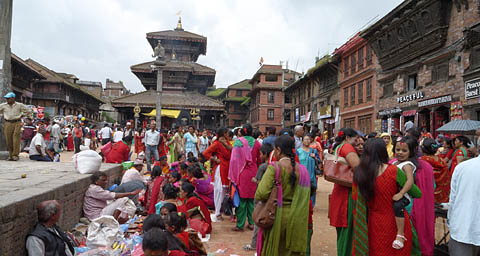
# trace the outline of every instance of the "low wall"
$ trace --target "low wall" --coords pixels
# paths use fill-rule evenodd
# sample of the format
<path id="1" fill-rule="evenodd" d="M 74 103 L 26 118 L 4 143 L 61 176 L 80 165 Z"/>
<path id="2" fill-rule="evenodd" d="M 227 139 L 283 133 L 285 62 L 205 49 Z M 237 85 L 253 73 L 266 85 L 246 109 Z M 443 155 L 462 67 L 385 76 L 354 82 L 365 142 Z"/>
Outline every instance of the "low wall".
<path id="1" fill-rule="evenodd" d="M 90 175 L 86 174 L 80 174 L 74 170 L 73 163 L 33 162 L 27 159 L 18 162 L 0 161 L 0 255 L 5 256 L 16 255 L 26 255 L 25 246 L 26 235 L 32 230 L 37 220 L 37 214 L 36 207 L 40 201 L 57 199 L 61 205 L 61 218 L 58 224 L 63 230 L 69 230 L 76 224 L 83 215 L 82 210 L 84 194 L 90 184 Z M 100 171 L 105 172 L 109 178 L 109 184 L 112 184 L 114 179 L 120 177 L 122 173 L 122 169 L 120 165 L 102 163 Z M 27 178 L 21 178 L 21 174 L 26 174 Z"/>

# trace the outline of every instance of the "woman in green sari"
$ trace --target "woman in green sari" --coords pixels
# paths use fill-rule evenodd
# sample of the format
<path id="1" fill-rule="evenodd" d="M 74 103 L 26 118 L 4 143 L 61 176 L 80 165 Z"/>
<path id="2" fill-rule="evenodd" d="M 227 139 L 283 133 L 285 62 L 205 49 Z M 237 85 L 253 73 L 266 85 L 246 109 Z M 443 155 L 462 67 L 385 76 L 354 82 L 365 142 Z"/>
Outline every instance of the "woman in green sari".
<path id="1" fill-rule="evenodd" d="M 266 171 L 257 189 L 255 196 L 255 200 L 267 201 L 273 188 L 274 180 L 277 179 L 280 184 L 278 191 L 278 204 L 274 224 L 270 230 L 259 230 L 257 244 L 257 255 L 272 256 L 306 255 L 308 232 L 308 224 L 310 193 L 310 180 L 308 172 L 304 166 L 295 162 L 294 141 L 289 135 L 283 135 L 275 140 L 274 155 L 278 161 L 268 166 Z"/>

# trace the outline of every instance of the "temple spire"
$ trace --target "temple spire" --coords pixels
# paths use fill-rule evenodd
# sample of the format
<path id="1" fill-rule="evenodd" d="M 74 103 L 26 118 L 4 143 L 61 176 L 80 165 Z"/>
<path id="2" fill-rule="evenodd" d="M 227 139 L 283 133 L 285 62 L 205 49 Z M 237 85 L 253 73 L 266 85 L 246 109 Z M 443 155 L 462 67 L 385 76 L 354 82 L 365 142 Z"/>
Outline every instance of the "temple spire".
<path id="1" fill-rule="evenodd" d="M 178 24 L 177 22 L 177 27 L 174 29 L 177 31 L 183 31 L 184 29 L 182 27 L 181 18 L 179 15 Z"/>

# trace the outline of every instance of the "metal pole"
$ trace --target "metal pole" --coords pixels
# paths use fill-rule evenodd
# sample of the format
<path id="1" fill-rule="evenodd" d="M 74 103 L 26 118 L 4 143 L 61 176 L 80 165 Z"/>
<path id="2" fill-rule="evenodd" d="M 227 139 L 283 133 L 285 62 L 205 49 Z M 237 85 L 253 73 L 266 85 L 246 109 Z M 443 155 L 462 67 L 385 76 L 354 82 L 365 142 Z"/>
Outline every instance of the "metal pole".
<path id="1" fill-rule="evenodd" d="M 161 129 L 161 111 L 162 107 L 161 100 L 162 94 L 163 74 L 162 66 L 164 66 L 159 63 L 155 63 L 157 64 L 157 79 L 156 98 L 156 123 L 157 129 Z"/>

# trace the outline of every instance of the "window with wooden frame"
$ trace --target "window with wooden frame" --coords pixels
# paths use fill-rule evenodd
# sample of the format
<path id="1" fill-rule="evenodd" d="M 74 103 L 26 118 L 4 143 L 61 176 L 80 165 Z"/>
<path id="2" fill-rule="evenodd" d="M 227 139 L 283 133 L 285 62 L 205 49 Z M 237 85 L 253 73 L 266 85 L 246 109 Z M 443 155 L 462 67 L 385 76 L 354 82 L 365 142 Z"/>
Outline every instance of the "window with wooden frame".
<path id="1" fill-rule="evenodd" d="M 348 88 L 344 88 L 344 98 L 343 96 L 344 100 L 344 105 L 346 108 L 349 104 L 348 92 L 349 88 L 347 87 Z"/>
<path id="2" fill-rule="evenodd" d="M 368 66 L 372 64 L 372 50 L 370 46 L 368 44 L 366 47 L 366 66 Z"/>
<path id="3" fill-rule="evenodd" d="M 358 70 L 359 70 L 363 69 L 364 57 L 363 59 L 364 54 L 363 56 L 364 51 L 364 47 L 361 47 L 358 51 Z"/>
<path id="4" fill-rule="evenodd" d="M 354 85 L 352 86 L 350 86 L 350 103 L 351 105 L 355 105 L 355 96 L 356 86 Z"/>
<path id="5" fill-rule="evenodd" d="M 372 78 L 370 78 L 366 80 L 366 101 L 368 102 L 372 100 Z"/>
<path id="6" fill-rule="evenodd" d="M 363 102 L 363 98 L 364 92 L 363 94 L 364 86 L 364 81 L 362 81 L 357 84 L 358 90 L 358 104 L 364 103 Z"/>

